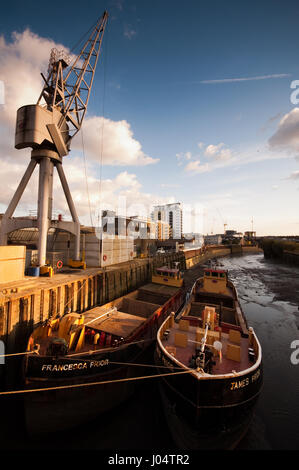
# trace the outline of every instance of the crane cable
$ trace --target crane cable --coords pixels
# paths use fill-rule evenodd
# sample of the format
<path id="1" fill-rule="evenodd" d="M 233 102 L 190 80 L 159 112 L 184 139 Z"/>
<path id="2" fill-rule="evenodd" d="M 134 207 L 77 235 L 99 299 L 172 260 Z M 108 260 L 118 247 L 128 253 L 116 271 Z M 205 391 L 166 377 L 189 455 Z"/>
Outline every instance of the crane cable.
<path id="1" fill-rule="evenodd" d="M 107 65 L 108 45 L 108 38 L 109 28 L 107 28 L 107 33 L 106 35 L 107 37 L 105 45 L 104 64 L 103 86 L 103 90 L 102 113 L 102 124 L 100 138 L 101 139 L 100 146 L 100 163 L 99 186 L 99 202 L 98 204 L 99 210 L 101 213 L 102 191 L 102 177 L 103 155 L 104 132 L 105 116 L 105 108 L 106 86 Z M 99 221 L 100 219 L 100 214 L 99 212 L 98 219 L 98 229 L 100 225 Z"/>
<path id="2" fill-rule="evenodd" d="M 91 208 L 89 190 L 88 184 L 87 171 L 86 158 L 85 151 L 83 130 L 84 124 L 83 125 L 81 128 L 81 134 L 82 148 L 84 160 L 85 179 L 86 181 L 86 190 L 88 202 L 89 210 L 90 217 L 91 227 L 93 227 L 93 222 Z"/>
<path id="3" fill-rule="evenodd" d="M 70 53 L 74 52 L 74 51 L 80 44 L 87 35 L 88 34 L 93 30 L 98 22 L 98 20 L 96 20 L 96 22 L 87 30 L 75 44 L 70 51 Z"/>
<path id="4" fill-rule="evenodd" d="M 103 145 L 103 141 L 104 119 L 105 96 L 106 90 L 106 70 L 107 46 L 108 40 L 106 40 L 106 47 L 104 59 L 104 71 L 103 94 L 103 104 L 102 117 L 103 121 L 102 126 L 101 152 L 100 163 L 100 195 L 101 193 L 101 181 L 102 167 Z M 88 185 L 87 170 L 85 150 L 83 130 L 84 124 L 82 125 L 81 132 L 82 148 L 84 159 L 85 178 L 86 182 L 86 189 L 88 201 L 90 218 L 91 225 L 93 228 L 93 223 L 91 207 L 89 190 Z M 83 39 L 97 23 L 97 21 L 82 37 L 72 49 L 71 53 Z M 99 201 L 99 207 L 101 202 L 101 197 Z M 108 27 L 106 32 L 108 33 Z"/>
<path id="5" fill-rule="evenodd" d="M 102 169 L 103 145 L 104 120 L 104 108 L 105 104 L 104 103 L 105 99 L 106 87 L 106 62 L 108 45 L 108 38 L 106 41 L 106 46 L 104 62 L 104 73 L 103 96 L 103 109 L 102 113 L 103 119 L 101 137 L 101 145 L 100 168 L 100 186 L 99 193 L 100 191 L 99 204 L 99 208 L 101 203 L 101 191 Z M 82 146 L 84 158 L 85 177 L 86 181 L 86 188 L 88 200 L 89 209 L 91 224 L 93 226 L 92 214 L 90 200 L 88 185 L 85 153 L 84 149 L 83 126 L 82 126 L 81 130 Z M 87 32 L 83 34 L 81 38 L 75 44 L 70 51 L 70 54 L 72 54 L 76 48 L 80 45 L 84 38 L 89 34 L 92 29 L 94 29 L 98 22 L 98 19 L 88 30 Z M 109 30 L 107 27 L 107 32 L 106 36 L 108 37 Z M 74 57 L 73 62 L 77 59 Z M 71 64 L 68 65 L 71 67 Z"/>

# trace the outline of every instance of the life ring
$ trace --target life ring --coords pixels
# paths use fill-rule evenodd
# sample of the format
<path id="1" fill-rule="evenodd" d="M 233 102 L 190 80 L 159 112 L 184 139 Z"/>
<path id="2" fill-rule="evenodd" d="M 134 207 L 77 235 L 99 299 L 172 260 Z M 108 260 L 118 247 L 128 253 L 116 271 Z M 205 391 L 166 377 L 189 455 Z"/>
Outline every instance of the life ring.
<path id="1" fill-rule="evenodd" d="M 57 268 L 60 269 L 62 268 L 63 264 L 62 260 L 58 260 L 57 263 Z"/>
<path id="2" fill-rule="evenodd" d="M 103 261 L 106 261 L 107 260 L 107 256 L 105 255 L 103 255 Z"/>

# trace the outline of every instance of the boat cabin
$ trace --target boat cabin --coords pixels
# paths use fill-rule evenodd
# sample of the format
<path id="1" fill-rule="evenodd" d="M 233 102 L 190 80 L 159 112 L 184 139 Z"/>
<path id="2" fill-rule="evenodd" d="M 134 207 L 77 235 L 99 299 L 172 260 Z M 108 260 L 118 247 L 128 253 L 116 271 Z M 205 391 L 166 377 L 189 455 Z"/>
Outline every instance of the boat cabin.
<path id="1" fill-rule="evenodd" d="M 227 292 L 227 272 L 226 270 L 222 270 L 214 269 L 209 268 L 204 270 L 203 283 L 203 290 L 210 292 L 222 294 L 226 294 Z"/>
<path id="2" fill-rule="evenodd" d="M 152 277 L 152 282 L 167 285 L 178 287 L 181 287 L 183 284 L 183 279 L 180 270 L 176 268 L 169 268 L 166 266 L 162 266 L 164 267 L 156 268 L 155 272 Z"/>

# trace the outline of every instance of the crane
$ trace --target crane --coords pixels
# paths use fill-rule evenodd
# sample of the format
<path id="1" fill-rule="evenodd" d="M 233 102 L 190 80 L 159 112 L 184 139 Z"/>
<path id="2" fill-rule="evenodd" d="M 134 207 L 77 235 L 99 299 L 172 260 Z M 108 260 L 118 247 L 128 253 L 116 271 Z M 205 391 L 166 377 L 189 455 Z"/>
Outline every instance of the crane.
<path id="1" fill-rule="evenodd" d="M 75 237 L 74 261 L 80 261 L 80 224 L 62 165 L 62 159 L 69 154 L 72 138 L 79 132 L 86 112 L 104 33 L 109 13 L 105 11 L 95 24 L 90 35 L 75 60 L 71 63 L 70 58 L 65 52 L 52 49 L 49 62 L 47 78 L 41 73 L 44 83 L 43 88 L 36 104 L 23 106 L 17 110 L 17 115 L 15 137 L 15 148 L 20 149 L 31 147 L 31 160 L 17 189 L 2 219 L 0 231 L 0 245 L 7 244 L 7 234 L 19 228 L 35 227 L 39 230 L 38 253 L 38 266 L 45 266 L 46 261 L 47 235 L 49 228 L 53 226 L 72 233 Z M 37 164 L 39 168 L 38 203 L 37 219 L 34 221 L 27 218 L 11 218 Z M 72 218 L 72 222 L 60 221 L 52 221 L 53 175 L 54 167 L 56 167 Z"/>
<path id="2" fill-rule="evenodd" d="M 222 220 L 224 228 L 224 236 L 226 231 L 226 226 L 228 225 L 226 221 L 225 222 L 221 214 L 219 209 L 217 207 L 217 210 Z"/>

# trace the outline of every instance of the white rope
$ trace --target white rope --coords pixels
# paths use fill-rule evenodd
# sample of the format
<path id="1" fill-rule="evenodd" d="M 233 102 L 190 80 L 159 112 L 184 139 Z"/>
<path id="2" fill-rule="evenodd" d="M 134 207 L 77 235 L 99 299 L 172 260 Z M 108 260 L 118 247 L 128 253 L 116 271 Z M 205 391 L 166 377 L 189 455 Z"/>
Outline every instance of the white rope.
<path id="1" fill-rule="evenodd" d="M 0 357 L 9 357 L 22 355 L 31 354 L 37 353 L 34 351 L 26 351 L 24 352 L 16 353 L 6 354 L 0 355 Z"/>
<path id="2" fill-rule="evenodd" d="M 173 372 L 169 373 L 137 377 L 132 377 L 124 379 L 120 379 L 104 381 L 87 383 L 67 385 L 63 386 L 49 387 L 33 389 L 17 390 L 10 391 L 0 392 L 0 396 L 5 395 L 12 395 L 30 393 L 47 391 L 56 390 L 69 389 L 76 388 L 93 386 L 114 383 L 118 383 L 132 381 L 142 380 L 154 378 L 159 378 L 172 375 L 180 375 L 193 372 L 193 369 L 190 369 L 178 372 Z"/>

